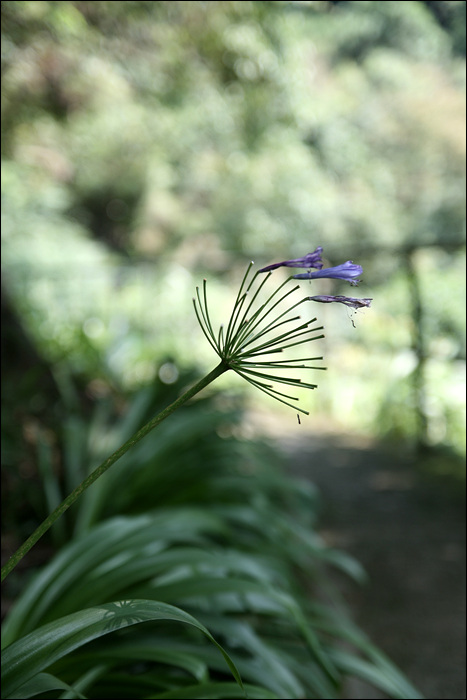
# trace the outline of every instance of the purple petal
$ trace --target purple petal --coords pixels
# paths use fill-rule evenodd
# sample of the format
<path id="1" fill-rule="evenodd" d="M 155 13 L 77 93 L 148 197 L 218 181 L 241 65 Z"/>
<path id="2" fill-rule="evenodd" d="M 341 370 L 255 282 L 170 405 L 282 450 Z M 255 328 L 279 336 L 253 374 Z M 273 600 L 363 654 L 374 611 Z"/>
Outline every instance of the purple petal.
<path id="1" fill-rule="evenodd" d="M 294 279 L 306 279 L 329 278 L 341 279 L 349 282 L 353 285 L 357 285 L 360 280 L 356 279 L 363 273 L 363 268 L 349 260 L 337 266 L 318 270 L 314 272 L 310 271 L 299 275 L 294 275 Z"/>
<path id="2" fill-rule="evenodd" d="M 308 254 L 301 258 L 288 260 L 272 264 L 259 270 L 259 272 L 267 272 L 282 266 L 289 267 L 300 267 L 321 269 L 323 265 L 321 258 L 321 254 L 324 249 L 320 246 L 315 249 L 315 251 Z"/>
<path id="3" fill-rule="evenodd" d="M 352 298 L 338 295 L 338 296 L 321 295 L 319 296 L 312 296 L 308 297 L 309 300 L 324 303 L 330 303 L 335 302 L 342 303 L 353 308 L 357 309 L 365 307 L 370 307 L 371 302 L 373 298 L 362 298 L 364 299 Z"/>

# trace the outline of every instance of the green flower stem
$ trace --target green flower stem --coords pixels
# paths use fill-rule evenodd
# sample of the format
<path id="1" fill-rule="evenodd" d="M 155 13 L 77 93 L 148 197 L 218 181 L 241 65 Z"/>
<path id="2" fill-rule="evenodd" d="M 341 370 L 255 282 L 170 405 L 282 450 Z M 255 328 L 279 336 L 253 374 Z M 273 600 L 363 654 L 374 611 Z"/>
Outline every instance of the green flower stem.
<path id="1" fill-rule="evenodd" d="M 35 544 L 71 505 L 80 497 L 82 493 L 104 473 L 132 447 L 136 444 L 171 414 L 222 374 L 229 369 L 229 365 L 222 361 L 219 365 L 176 400 L 153 418 L 83 480 L 39 526 L 27 540 L 22 544 L 1 569 L 1 581 L 3 581 L 19 562 Z"/>

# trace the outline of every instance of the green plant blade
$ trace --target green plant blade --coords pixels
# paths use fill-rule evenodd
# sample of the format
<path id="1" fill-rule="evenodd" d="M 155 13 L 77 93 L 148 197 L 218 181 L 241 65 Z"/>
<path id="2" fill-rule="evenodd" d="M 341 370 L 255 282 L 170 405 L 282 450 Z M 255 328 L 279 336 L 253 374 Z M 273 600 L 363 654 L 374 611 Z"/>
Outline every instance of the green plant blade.
<path id="1" fill-rule="evenodd" d="M 222 524 L 216 515 L 193 509 L 184 509 L 176 512 L 140 516 L 133 518 L 114 518 L 101 524 L 90 533 L 72 541 L 34 578 L 2 626 L 2 648 L 6 647 L 20 635 L 31 632 L 35 627 L 49 621 L 43 619 L 53 608 L 54 618 L 74 612 L 79 604 L 84 582 L 90 577 L 90 585 L 95 591 L 99 581 L 94 574 L 103 563 L 115 556 L 121 556 L 123 551 L 134 553 L 126 562 L 126 575 L 131 577 L 131 567 L 136 564 L 142 550 L 147 557 L 148 552 L 144 548 L 152 546 L 152 554 L 156 553 L 160 547 L 156 544 L 160 539 L 164 542 L 178 541 L 182 535 L 186 540 L 188 531 L 194 540 L 204 532 L 222 532 Z M 66 609 L 66 600 L 62 606 L 65 610 L 57 611 L 58 603 L 75 585 L 78 580 L 81 584 L 72 592 L 72 608 Z M 89 607 L 102 601 L 90 601 L 83 595 L 82 607 Z M 119 593 L 114 593 L 115 598 L 124 597 Z M 109 585 L 107 580 L 107 592 L 111 595 Z"/>
<path id="2" fill-rule="evenodd" d="M 136 639 L 133 635 L 130 640 L 125 641 L 120 638 L 116 639 L 106 639 L 103 648 L 98 648 L 94 645 L 92 649 L 86 648 L 61 661 L 59 665 L 59 672 L 65 674 L 79 667 L 88 668 L 91 663 L 99 661 L 100 666 L 109 669 L 116 669 L 122 664 L 134 661 L 163 664 L 182 670 L 193 677 L 195 681 L 201 683 L 209 681 L 209 670 L 207 665 L 196 652 L 196 648 L 190 651 L 170 648 L 167 642 L 169 636 L 165 635 L 154 639 L 154 634 L 144 635 L 139 631 Z M 214 648 L 214 654 L 219 653 Z M 199 640 L 195 641 L 199 647 Z M 73 687 L 78 687 L 76 682 Z M 220 660 L 221 666 L 224 660 Z"/>
<path id="3" fill-rule="evenodd" d="M 7 647 L 3 653 L 2 672 L 2 697 L 9 698 L 25 683 L 74 650 L 93 640 L 108 634 L 115 630 L 131 626 L 142 622 L 159 620 L 179 622 L 193 626 L 198 629 L 220 650 L 236 681 L 242 687 L 242 681 L 235 665 L 229 656 L 213 637 L 207 628 L 190 615 L 171 605 L 148 600 L 127 600 L 107 604 L 78 612 L 50 623 L 40 628 Z"/>
<path id="4" fill-rule="evenodd" d="M 378 666 L 345 651 L 335 649 L 330 652 L 336 665 L 343 671 L 348 674 L 363 680 L 378 688 L 393 698 L 416 700 L 424 698 L 401 674 L 397 673 L 391 665 L 382 664 Z"/>
<path id="5" fill-rule="evenodd" d="M 150 697 L 155 700 L 167 700 L 198 699 L 213 700 L 227 698 L 238 698 L 239 694 L 238 684 L 233 683 L 204 683 L 170 691 L 151 696 Z M 264 688 L 246 684 L 245 689 L 248 698 L 260 700 L 277 699 L 279 696 Z"/>
<path id="6" fill-rule="evenodd" d="M 67 697 L 80 698 L 85 700 L 85 696 L 78 692 L 74 692 L 70 686 L 52 674 L 46 673 L 39 673 L 18 688 L 14 693 L 9 696 L 12 700 L 25 700 L 44 693 L 49 693 L 52 691 L 61 690 L 73 693 Z M 4 696 L 2 691 L 2 698 Z"/>

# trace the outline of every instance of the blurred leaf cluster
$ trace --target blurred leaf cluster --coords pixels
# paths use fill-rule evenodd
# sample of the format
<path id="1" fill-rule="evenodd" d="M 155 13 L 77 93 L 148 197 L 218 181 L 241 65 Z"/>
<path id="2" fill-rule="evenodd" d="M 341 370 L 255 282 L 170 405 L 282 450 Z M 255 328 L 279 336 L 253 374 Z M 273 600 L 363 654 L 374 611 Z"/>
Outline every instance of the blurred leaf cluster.
<path id="1" fill-rule="evenodd" d="M 130 389 L 153 378 L 157 359 L 168 354 L 187 365 L 192 352 L 186 341 L 196 329 L 189 298 L 202 273 L 217 278 L 219 314 L 225 308 L 228 287 L 248 257 L 264 261 L 300 256 L 322 243 L 331 264 L 353 257 L 365 266 L 363 295 L 377 298 L 356 335 L 349 332 L 345 308 L 323 312 L 328 330 L 327 361 L 351 377 L 346 387 L 331 372 L 322 384 L 320 413 L 348 428 L 413 435 L 417 411 L 424 414 L 426 441 L 447 444 L 462 452 L 465 406 L 458 390 L 465 374 L 465 316 L 463 305 L 465 238 L 465 2 L 8 2 L 2 2 L 2 280 L 39 351 L 52 362 Z M 404 261 L 409 254 L 419 282 L 422 315 L 414 316 Z M 415 369 L 422 362 L 425 402 L 417 397 Z M 195 349 L 199 360 L 211 364 L 209 352 L 201 338 Z M 422 352 L 414 339 L 417 327 L 427 340 Z M 370 347 L 374 365 L 370 384 L 366 364 Z"/>
<path id="2" fill-rule="evenodd" d="M 322 381 L 320 411 L 347 428 L 409 436 L 416 430 L 417 412 L 424 415 L 424 441 L 464 450 L 465 403 L 459 388 L 465 380 L 465 314 L 463 303 L 465 240 L 465 2 L 2 2 L 2 144 L 3 172 L 2 279 L 39 351 L 52 361 L 130 389 L 154 378 L 156 359 L 169 354 L 187 365 L 192 351 L 186 339 L 197 332 L 189 299 L 202 273 L 218 279 L 217 301 L 222 314 L 230 285 L 248 258 L 262 262 L 300 256 L 322 243 L 331 265 L 353 257 L 364 265 L 363 295 L 377 299 L 357 334 L 350 334 L 346 309 L 322 311 L 328 330 L 327 363 L 342 368 Z M 409 256 L 418 281 L 420 314 L 414 312 L 405 264 Z M 195 353 L 208 367 L 211 356 L 201 337 Z M 419 364 L 423 366 L 424 401 L 417 390 Z M 370 346 L 373 366 L 369 383 L 367 365 Z M 425 340 L 423 349 L 414 336 L 419 332 Z M 343 387 L 342 372 L 351 379 Z"/>
<path id="3" fill-rule="evenodd" d="M 314 528 L 320 509 L 318 494 L 310 483 L 282 474 L 277 454 L 266 443 L 246 438 L 241 434 L 241 405 L 226 405 L 220 395 L 201 398 L 174 414 L 109 471 L 73 508 L 66 522 L 58 521 L 52 533 L 59 550 L 49 563 L 33 575 L 2 627 L 2 697 L 234 697 L 244 696 L 232 677 L 242 678 L 248 698 L 338 697 L 347 678 L 359 677 L 393 697 L 417 698 L 417 691 L 352 622 L 329 572 L 333 568 L 361 583 L 366 577 L 356 560 L 326 545 Z M 61 437 L 63 458 L 62 478 L 56 475 L 54 449 L 42 453 L 41 468 L 48 511 L 53 509 L 62 489 L 66 491 L 105 453 L 180 391 L 188 376 L 169 385 L 162 383 L 140 391 L 116 418 L 106 400 L 91 417 L 76 411 L 64 421 Z M 15 572 L 7 584 L 16 588 Z"/>

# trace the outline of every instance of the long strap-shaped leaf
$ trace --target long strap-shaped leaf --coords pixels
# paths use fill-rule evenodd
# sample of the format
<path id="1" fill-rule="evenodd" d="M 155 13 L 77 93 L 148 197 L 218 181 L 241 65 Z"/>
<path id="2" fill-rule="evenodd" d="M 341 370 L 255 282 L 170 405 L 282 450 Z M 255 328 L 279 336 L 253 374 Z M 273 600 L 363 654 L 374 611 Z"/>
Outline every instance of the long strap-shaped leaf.
<path id="1" fill-rule="evenodd" d="M 2 661 L 2 698 L 19 697 L 17 693 L 21 686 L 52 665 L 56 661 L 89 642 L 117 630 L 147 621 L 170 620 L 190 625 L 200 630 L 221 652 L 235 679 L 243 691 L 243 684 L 236 666 L 228 654 L 214 638 L 206 627 L 193 617 L 182 610 L 171 605 L 149 600 L 127 600 L 106 604 L 75 613 L 45 625 L 15 642 L 4 650 Z"/>

